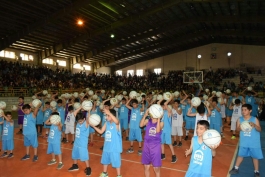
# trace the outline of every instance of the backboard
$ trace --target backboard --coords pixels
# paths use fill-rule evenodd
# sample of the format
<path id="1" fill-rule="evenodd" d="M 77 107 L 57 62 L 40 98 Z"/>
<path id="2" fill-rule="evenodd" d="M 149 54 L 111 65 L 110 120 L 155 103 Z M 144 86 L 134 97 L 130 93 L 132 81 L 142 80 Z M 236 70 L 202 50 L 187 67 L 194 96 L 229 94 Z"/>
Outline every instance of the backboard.
<path id="1" fill-rule="evenodd" d="M 203 83 L 203 71 L 193 71 L 191 72 L 184 72 L 183 75 L 183 83 L 193 84 L 194 83 L 199 83 L 197 84 L 202 83 Z"/>

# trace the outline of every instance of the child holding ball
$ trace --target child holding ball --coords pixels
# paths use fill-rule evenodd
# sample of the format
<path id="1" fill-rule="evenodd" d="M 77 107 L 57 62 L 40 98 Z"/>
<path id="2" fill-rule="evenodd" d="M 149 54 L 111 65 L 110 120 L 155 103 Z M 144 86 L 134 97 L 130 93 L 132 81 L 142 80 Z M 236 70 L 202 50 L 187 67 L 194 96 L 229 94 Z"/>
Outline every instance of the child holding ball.
<path id="1" fill-rule="evenodd" d="M 3 124 L 3 128 L 2 143 L 2 148 L 4 152 L 0 157 L 1 158 L 8 157 L 6 158 L 11 158 L 13 157 L 14 141 L 14 120 L 13 122 L 11 112 L 7 112 L 6 115 L 2 115 L 5 120 L 1 122 L 0 123 L 1 124 Z M 10 151 L 10 153 L 8 156 L 7 151 Z"/>
<path id="2" fill-rule="evenodd" d="M 57 169 L 61 169 L 64 166 L 62 162 L 61 144 L 62 125 L 62 123 L 60 122 L 56 124 L 52 124 L 50 121 L 50 120 L 53 115 L 58 115 L 59 117 L 59 113 L 57 112 L 53 112 L 49 118 L 45 123 L 47 125 L 51 125 L 48 140 L 48 145 L 47 154 L 52 154 L 52 159 L 49 163 L 48 161 L 48 165 L 52 165 L 57 163 L 55 157 L 55 155 L 58 155 L 59 161 L 59 165 L 58 163 Z"/>
<path id="3" fill-rule="evenodd" d="M 197 176 L 204 177 L 211 177 L 212 163 L 212 150 L 217 148 L 220 144 L 209 147 L 205 144 L 203 142 L 203 133 L 209 129 L 209 122 L 206 120 L 199 120 L 197 124 L 196 133 L 197 131 L 197 136 L 193 136 L 191 143 L 190 148 L 185 151 L 186 158 L 189 154 L 191 154 L 192 153 L 188 170 L 186 173 L 185 177 L 193 177 Z"/>
<path id="4" fill-rule="evenodd" d="M 240 130 L 240 135 L 239 150 L 237 159 L 234 168 L 228 173 L 233 174 L 238 174 L 239 172 L 239 167 L 244 157 L 248 157 L 251 156 L 253 160 L 254 168 L 254 175 L 255 177 L 259 177 L 260 176 L 259 171 L 259 159 L 262 159 L 263 157 L 261 146 L 261 142 L 260 137 L 261 127 L 258 119 L 252 116 L 251 117 L 252 107 L 250 104 L 245 104 L 243 105 L 242 106 L 242 115 L 237 122 L 237 130 Z M 248 121 L 252 128 L 250 132 L 243 132 L 241 128 L 240 129 L 240 124 L 245 121 Z"/>

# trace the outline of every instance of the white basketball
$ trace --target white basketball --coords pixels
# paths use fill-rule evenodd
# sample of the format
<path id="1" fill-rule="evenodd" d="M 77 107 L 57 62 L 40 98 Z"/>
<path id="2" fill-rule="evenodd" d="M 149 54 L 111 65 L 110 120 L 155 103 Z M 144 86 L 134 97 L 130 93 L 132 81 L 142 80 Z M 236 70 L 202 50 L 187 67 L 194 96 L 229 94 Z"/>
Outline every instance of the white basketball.
<path id="1" fill-rule="evenodd" d="M 165 92 L 163 95 L 163 99 L 165 100 L 169 100 L 171 96 L 171 93 L 169 92 Z"/>
<path id="2" fill-rule="evenodd" d="M 221 136 L 218 131 L 214 130 L 215 129 L 211 129 L 206 131 L 203 133 L 203 141 L 206 145 L 210 147 L 210 146 L 219 145 L 221 141 Z"/>
<path id="3" fill-rule="evenodd" d="M 143 97 L 139 96 L 136 98 L 138 102 L 139 104 L 142 100 L 142 98 Z"/>
<path id="4" fill-rule="evenodd" d="M 160 94 L 156 96 L 158 97 L 155 99 L 159 100 L 162 100 L 163 98 L 164 97 Z"/>
<path id="5" fill-rule="evenodd" d="M 229 90 L 228 88 L 226 91 L 227 94 L 230 94 L 231 92 L 230 88 Z"/>
<path id="6" fill-rule="evenodd" d="M 4 101 L 0 101 L 0 109 L 5 109 L 6 107 L 6 103 Z"/>
<path id="7" fill-rule="evenodd" d="M 41 105 L 41 101 L 38 99 L 34 99 L 32 102 L 32 106 L 36 108 L 40 103 Z"/>
<path id="8" fill-rule="evenodd" d="M 140 94 L 141 96 L 146 95 L 145 93 L 142 93 Z"/>
<path id="9" fill-rule="evenodd" d="M 200 105 L 201 103 L 201 99 L 199 97 L 195 97 L 193 98 L 192 98 L 191 102 L 192 106 L 196 107 Z"/>
<path id="10" fill-rule="evenodd" d="M 89 120 L 89 124 L 93 126 L 95 126 L 99 125 L 99 124 L 101 121 L 101 119 L 99 115 L 97 114 L 92 114 L 91 116 L 90 114 Z"/>
<path id="11" fill-rule="evenodd" d="M 101 90 L 101 93 L 104 94 L 105 92 L 105 90 Z"/>
<path id="12" fill-rule="evenodd" d="M 77 93 L 79 92 L 74 92 L 73 96 L 76 98 L 77 98 L 79 94 Z"/>
<path id="13" fill-rule="evenodd" d="M 217 93 L 216 91 L 216 96 L 219 97 L 221 97 L 222 93 L 223 92 L 218 91 Z"/>
<path id="14" fill-rule="evenodd" d="M 33 96 L 32 97 L 33 100 L 37 98 L 35 95 Z"/>
<path id="15" fill-rule="evenodd" d="M 209 91 L 209 89 L 205 89 L 205 92 L 208 93 Z"/>
<path id="16" fill-rule="evenodd" d="M 171 105 L 167 105 L 170 110 L 172 110 L 172 106 Z"/>
<path id="17" fill-rule="evenodd" d="M 97 95 L 93 95 L 92 98 L 93 100 L 97 100 L 98 98 L 98 96 Z"/>
<path id="18" fill-rule="evenodd" d="M 137 93 L 136 97 L 142 96 L 140 94 L 140 93 Z"/>
<path id="19" fill-rule="evenodd" d="M 90 89 L 88 88 L 86 88 L 87 93 Z"/>
<path id="20" fill-rule="evenodd" d="M 246 88 L 248 89 L 246 90 L 251 91 L 252 89 L 252 87 L 250 86 Z"/>
<path id="21" fill-rule="evenodd" d="M 127 95 L 127 92 L 125 91 L 123 91 L 123 95 Z"/>
<path id="22" fill-rule="evenodd" d="M 212 95 L 216 94 L 216 91 L 212 91 Z"/>
<path id="23" fill-rule="evenodd" d="M 208 96 L 206 95 L 204 95 L 203 98 L 203 100 L 206 100 L 204 101 L 208 100 Z"/>
<path id="24" fill-rule="evenodd" d="M 157 95 L 153 95 L 153 99 L 151 100 L 156 101 L 157 99 Z"/>
<path id="25" fill-rule="evenodd" d="M 91 110 L 93 106 L 93 103 L 91 101 L 87 100 L 86 100 L 82 102 L 82 108 L 87 111 Z"/>
<path id="26" fill-rule="evenodd" d="M 51 101 L 50 104 L 51 107 L 55 108 L 57 106 L 57 102 L 55 101 Z"/>
<path id="27" fill-rule="evenodd" d="M 218 98 L 218 103 L 221 103 L 222 102 L 222 98 Z"/>
<path id="28" fill-rule="evenodd" d="M 116 92 L 113 90 L 111 90 L 111 94 L 114 94 Z"/>
<path id="29" fill-rule="evenodd" d="M 101 102 L 99 106 L 100 110 L 103 110 L 104 108 L 103 102 L 102 104 Z"/>
<path id="30" fill-rule="evenodd" d="M 132 91 L 129 93 L 129 97 L 132 98 L 132 99 L 137 97 L 137 92 L 136 91 Z"/>
<path id="31" fill-rule="evenodd" d="M 61 117 L 58 115 L 52 115 L 50 118 L 51 125 L 52 124 L 59 124 L 57 123 L 61 122 Z"/>
<path id="32" fill-rule="evenodd" d="M 101 103 L 98 99 L 96 102 L 96 106 L 100 106 Z"/>
<path id="33" fill-rule="evenodd" d="M 17 105 L 12 105 L 11 108 L 12 111 L 17 111 L 18 109 Z"/>
<path id="34" fill-rule="evenodd" d="M 252 127 L 249 123 L 248 121 L 243 121 L 240 125 L 241 130 L 244 132 L 251 132 L 252 128 Z"/>
<path id="35" fill-rule="evenodd" d="M 152 118 L 159 118 L 163 116 L 164 112 L 162 107 L 160 106 L 162 105 L 157 104 L 153 104 L 149 109 L 149 113 Z"/>
<path id="36" fill-rule="evenodd" d="M 2 109 L 0 109 L 0 117 L 2 117 L 3 113 L 4 113 Z"/>
<path id="37" fill-rule="evenodd" d="M 115 105 L 118 104 L 118 100 L 115 98 L 111 98 L 110 101 L 111 105 Z"/>
<path id="38" fill-rule="evenodd" d="M 204 101 L 204 105 L 208 107 L 210 104 L 208 101 Z"/>
<path id="39" fill-rule="evenodd" d="M 84 97 L 85 94 L 83 92 L 79 94 L 81 97 Z"/>
<path id="40" fill-rule="evenodd" d="M 89 90 L 88 93 L 88 95 L 92 96 L 94 93 L 92 90 Z"/>
<path id="41" fill-rule="evenodd" d="M 51 98 L 51 94 L 47 94 L 46 98 L 47 96 L 47 98 Z"/>
<path id="42" fill-rule="evenodd" d="M 81 105 L 79 102 L 75 102 L 73 106 L 75 110 L 76 109 L 78 109 L 82 106 Z"/>
<path id="43" fill-rule="evenodd" d="M 48 93 L 48 91 L 47 90 L 43 90 L 42 94 L 43 92 L 43 95 L 47 95 Z"/>
<path id="44" fill-rule="evenodd" d="M 120 102 L 121 101 L 123 97 L 122 95 L 118 95 L 117 98 Z"/>
<path id="45" fill-rule="evenodd" d="M 177 97 L 181 94 L 177 91 L 175 91 L 174 94 L 175 97 Z"/>

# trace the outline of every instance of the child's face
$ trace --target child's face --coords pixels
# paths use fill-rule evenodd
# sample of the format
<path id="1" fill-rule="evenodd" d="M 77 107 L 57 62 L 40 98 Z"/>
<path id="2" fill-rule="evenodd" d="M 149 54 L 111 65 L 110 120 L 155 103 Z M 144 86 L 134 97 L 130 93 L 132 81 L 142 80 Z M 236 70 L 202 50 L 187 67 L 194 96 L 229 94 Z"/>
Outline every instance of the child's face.
<path id="1" fill-rule="evenodd" d="M 46 109 L 47 108 L 50 108 L 50 105 L 49 104 L 45 104 Z"/>
<path id="2" fill-rule="evenodd" d="M 104 105 L 104 109 L 110 110 L 109 109 L 111 108 L 107 105 Z"/>
<path id="3" fill-rule="evenodd" d="M 108 115 L 106 115 L 106 119 L 107 121 L 111 121 L 112 120 L 110 116 Z"/>
<path id="4" fill-rule="evenodd" d="M 191 99 L 187 99 L 188 104 L 191 104 Z"/>
<path id="5" fill-rule="evenodd" d="M 86 120 L 84 119 L 79 119 L 78 122 L 80 125 L 84 123 L 83 122 Z"/>
<path id="6" fill-rule="evenodd" d="M 62 105 L 62 103 L 58 103 L 58 106 L 61 107 Z"/>
<path id="7" fill-rule="evenodd" d="M 5 115 L 10 119 L 12 119 L 12 115 Z"/>
<path id="8" fill-rule="evenodd" d="M 178 102 L 174 102 L 174 107 L 177 107 L 175 108 L 179 107 L 179 106 Z"/>
<path id="9" fill-rule="evenodd" d="M 23 109 L 24 113 L 26 114 L 30 114 L 31 110 L 32 109 Z"/>
<path id="10" fill-rule="evenodd" d="M 124 100 L 122 100 L 122 104 L 126 104 L 126 101 Z"/>
<path id="11" fill-rule="evenodd" d="M 197 128 L 196 131 L 198 136 L 201 137 L 206 130 L 205 126 L 203 125 L 197 124 Z"/>
<path id="12" fill-rule="evenodd" d="M 132 104 L 133 108 L 137 108 L 138 106 L 138 104 L 136 103 L 134 103 Z"/>
<path id="13" fill-rule="evenodd" d="M 242 107 L 242 115 L 245 116 L 249 116 L 251 114 L 252 110 L 248 110 L 247 107 Z"/>
<path id="14" fill-rule="evenodd" d="M 25 101 L 21 98 L 18 99 L 19 103 L 23 103 L 21 102 Z"/>

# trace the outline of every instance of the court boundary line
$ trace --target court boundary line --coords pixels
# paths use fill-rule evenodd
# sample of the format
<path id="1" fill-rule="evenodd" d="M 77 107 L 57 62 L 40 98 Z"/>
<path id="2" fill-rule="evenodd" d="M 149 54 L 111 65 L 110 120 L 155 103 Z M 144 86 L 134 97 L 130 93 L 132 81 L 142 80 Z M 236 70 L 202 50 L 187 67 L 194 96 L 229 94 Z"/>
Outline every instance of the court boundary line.
<path id="1" fill-rule="evenodd" d="M 238 142 L 235 150 L 234 153 L 233 157 L 231 161 L 230 166 L 227 173 L 227 177 L 231 177 L 231 174 L 230 176 L 229 172 L 232 168 L 234 164 L 236 156 L 238 152 L 239 142 Z"/>

